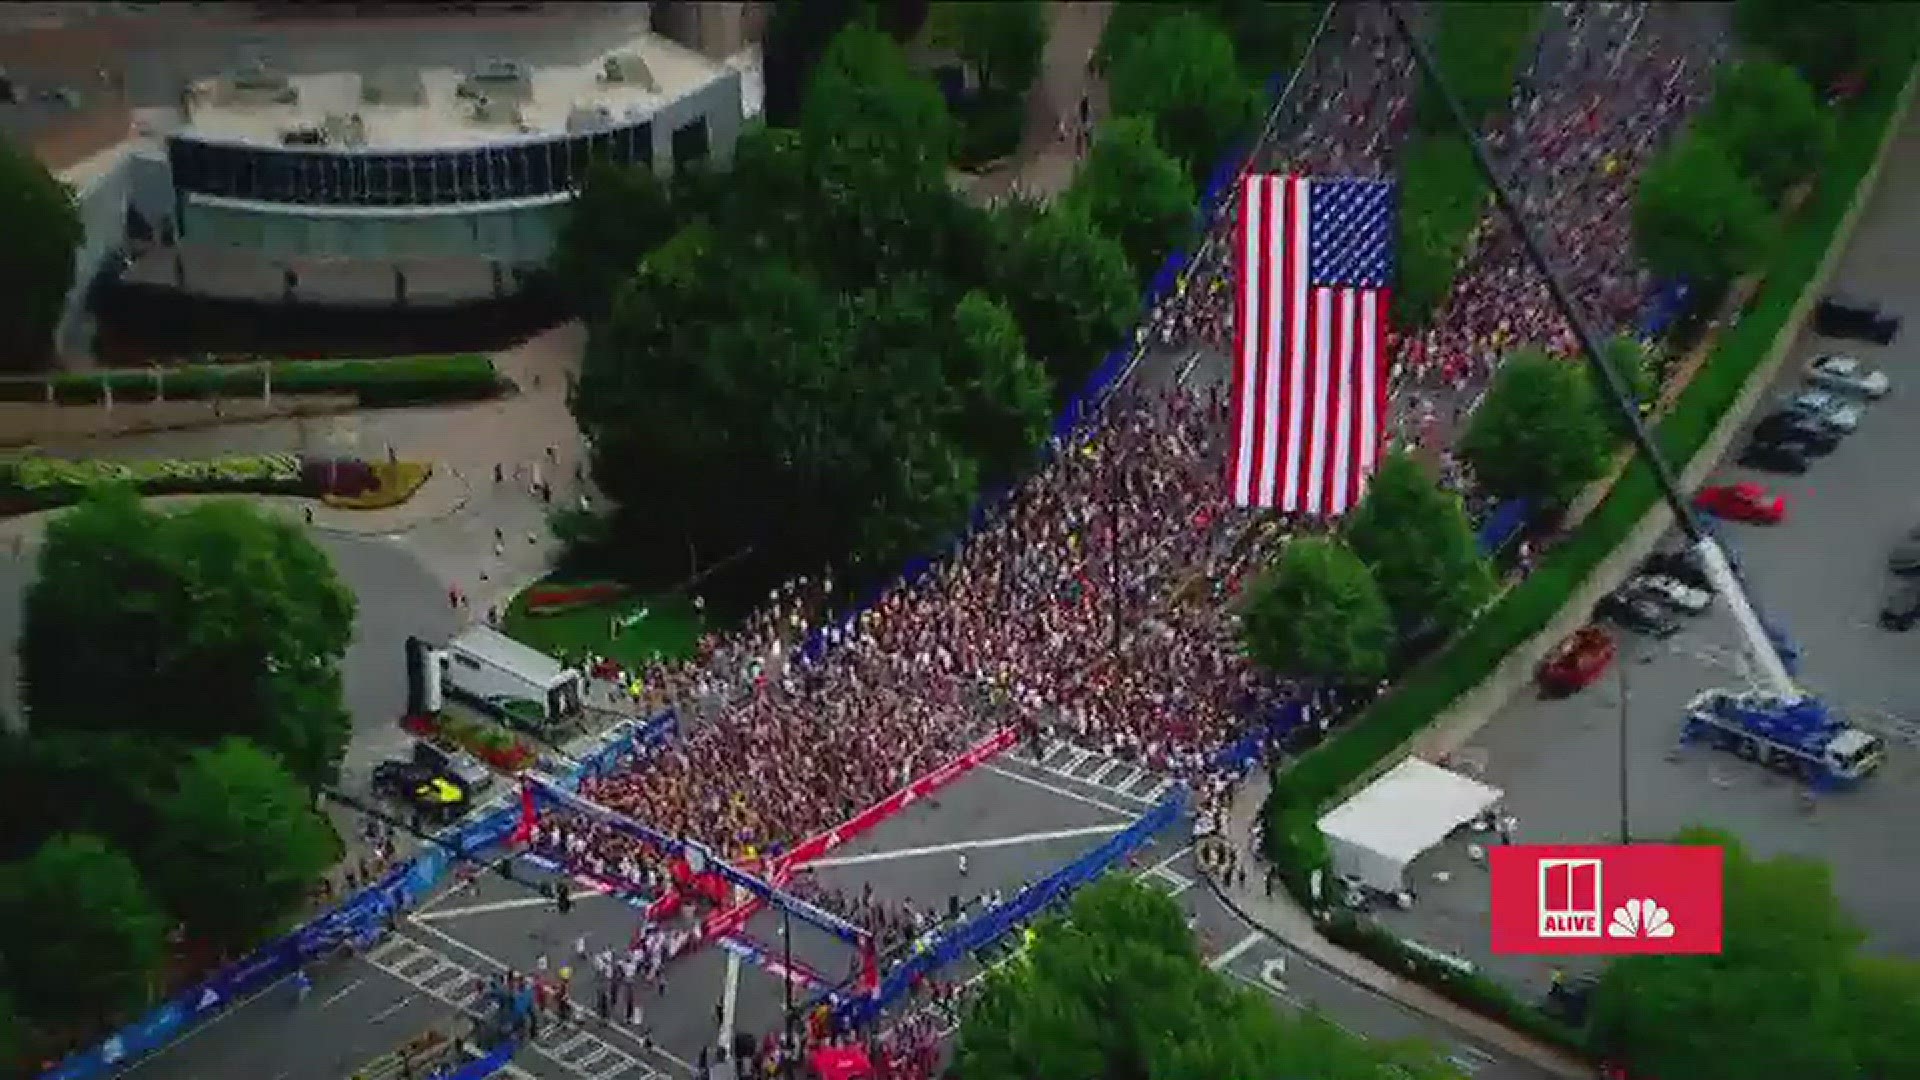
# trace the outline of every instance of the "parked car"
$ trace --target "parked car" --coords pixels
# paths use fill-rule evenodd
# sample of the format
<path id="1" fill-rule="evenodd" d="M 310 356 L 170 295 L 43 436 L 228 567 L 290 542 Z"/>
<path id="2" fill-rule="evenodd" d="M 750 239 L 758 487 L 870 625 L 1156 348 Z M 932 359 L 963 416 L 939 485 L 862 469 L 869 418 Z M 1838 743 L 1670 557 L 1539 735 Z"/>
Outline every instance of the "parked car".
<path id="1" fill-rule="evenodd" d="M 1880 612 L 1879 623 L 1885 629 L 1902 632 L 1911 629 L 1920 618 L 1920 585 L 1912 582 L 1900 582 L 1890 592 Z"/>
<path id="2" fill-rule="evenodd" d="M 1821 390 L 1805 390 L 1791 396 L 1784 402 L 1784 408 L 1814 418 L 1843 434 L 1850 434 L 1856 430 L 1861 417 L 1861 408 L 1829 391 Z"/>
<path id="3" fill-rule="evenodd" d="M 1823 423 L 1814 417 L 1784 409 L 1769 414 L 1755 425 L 1751 434 L 1754 441 L 1781 442 L 1786 441 L 1802 443 L 1807 447 L 1809 453 L 1817 456 L 1829 453 L 1836 448 L 1846 433 Z"/>
<path id="4" fill-rule="evenodd" d="M 416 741 L 413 748 L 413 761 L 459 782 L 471 797 L 480 795 L 491 787 L 495 779 L 494 773 L 473 756 L 457 749 L 446 749 L 424 741 Z"/>
<path id="5" fill-rule="evenodd" d="M 1693 587 L 1666 575 L 1643 575 L 1635 578 L 1629 583 L 1630 587 L 1675 610 L 1691 615 L 1701 614 L 1709 608 L 1713 601 L 1713 594 L 1710 590 Z"/>
<path id="6" fill-rule="evenodd" d="M 1595 607 L 1595 620 L 1605 621 L 1627 631 L 1661 639 L 1668 638 L 1679 631 L 1680 623 L 1673 613 L 1650 597 L 1630 588 L 1623 588 L 1603 598 Z"/>
<path id="7" fill-rule="evenodd" d="M 1871 399 L 1883 397 L 1890 389 L 1890 379 L 1885 373 L 1872 367 L 1855 357 L 1839 354 L 1828 354 L 1817 357 L 1808 367 L 1807 381 L 1817 387 Z"/>
<path id="8" fill-rule="evenodd" d="M 1762 524 L 1779 524 L 1787 514 L 1784 497 L 1769 492 L 1762 484 L 1751 482 L 1741 482 L 1736 484 L 1712 486 L 1701 489 L 1694 497 L 1693 504 L 1699 510 L 1728 520 Z"/>
<path id="9" fill-rule="evenodd" d="M 386 761 L 375 768 L 372 786 L 376 794 L 402 804 L 436 822 L 448 822 L 467 812 L 471 804 L 467 791 L 458 781 L 433 768 L 410 761 Z"/>
<path id="10" fill-rule="evenodd" d="M 1805 474 L 1811 466 L 1811 453 L 1807 444 L 1791 441 L 1774 441 L 1754 440 L 1748 444 L 1737 459 L 1737 464 L 1743 467 L 1768 472 L 1795 475 Z"/>
<path id="11" fill-rule="evenodd" d="M 1913 575 L 1920 574 L 1920 525 L 1907 532 L 1904 538 L 1890 551 L 1888 559 L 1888 567 L 1891 572 L 1900 575 Z"/>
<path id="12" fill-rule="evenodd" d="M 1815 307 L 1814 322 L 1816 331 L 1824 336 L 1864 339 L 1884 346 L 1890 344 L 1900 329 L 1901 319 L 1884 313 L 1877 304 L 1855 297 L 1836 294 L 1825 298 Z"/>
<path id="13" fill-rule="evenodd" d="M 1711 591 L 1711 583 L 1692 552 L 1685 549 L 1667 548 L 1654 551 L 1642 566 L 1642 573 L 1669 577 L 1691 588 Z"/>
<path id="14" fill-rule="evenodd" d="M 1603 627 L 1588 625 L 1578 629 L 1561 641 L 1540 663 L 1536 675 L 1542 689 L 1554 693 L 1572 693 L 1589 685 L 1597 679 L 1615 659 L 1617 648 L 1614 638 Z"/>

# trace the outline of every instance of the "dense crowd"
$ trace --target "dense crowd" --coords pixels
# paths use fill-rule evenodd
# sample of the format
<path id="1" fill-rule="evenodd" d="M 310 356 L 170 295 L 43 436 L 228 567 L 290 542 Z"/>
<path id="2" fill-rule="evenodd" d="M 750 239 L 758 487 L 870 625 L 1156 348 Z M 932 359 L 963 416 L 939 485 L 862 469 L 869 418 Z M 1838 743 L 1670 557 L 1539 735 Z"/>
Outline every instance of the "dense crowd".
<path id="1" fill-rule="evenodd" d="M 1208 772 L 1208 753 L 1291 689 L 1254 672 L 1239 650 L 1228 599 L 1289 533 L 1325 523 L 1254 518 L 1227 503 L 1221 477 L 1229 412 L 1217 356 L 1194 385 L 1150 363 L 1087 431 L 1069 442 L 973 536 L 920 581 L 896 587 L 849 625 L 821 624 L 830 582 L 794 583 L 746 630 L 706 644 L 694 662 L 646 673 L 648 692 L 702 717 L 678 743 L 626 774 L 589 783 L 586 795 L 670 833 L 696 838 L 741 859 L 828 829 L 1005 724 L 1040 730 L 1191 780 L 1216 799 L 1225 786 Z M 1696 11 L 1636 5 L 1558 5 L 1509 113 L 1488 132 L 1498 159 L 1589 315 L 1607 332 L 1629 324 L 1648 284 L 1633 265 L 1628 230 L 1632 177 L 1701 97 L 1720 43 Z M 1399 441 L 1428 448 L 1465 485 L 1444 444 L 1480 395 L 1500 356 L 1524 343 L 1567 354 L 1575 344 L 1505 222 L 1489 218 L 1433 327 L 1394 343 Z M 1379 8 L 1360 6 L 1343 15 L 1332 46 L 1317 51 L 1259 166 L 1315 174 L 1385 175 L 1408 118 L 1414 66 Z M 1211 245 L 1142 332 L 1144 345 L 1226 350 L 1232 331 L 1226 213 Z M 818 630 L 826 639 L 821 656 L 800 656 L 801 643 Z"/>

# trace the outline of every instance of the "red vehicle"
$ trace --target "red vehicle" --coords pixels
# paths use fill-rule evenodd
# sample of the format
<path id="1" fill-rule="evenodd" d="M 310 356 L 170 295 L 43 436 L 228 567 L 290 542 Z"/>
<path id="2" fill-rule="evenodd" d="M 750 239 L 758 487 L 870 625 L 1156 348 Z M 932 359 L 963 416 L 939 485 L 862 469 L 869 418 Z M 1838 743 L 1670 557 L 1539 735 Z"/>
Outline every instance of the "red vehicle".
<path id="1" fill-rule="evenodd" d="M 1560 642 L 1540 663 L 1537 673 L 1538 680 L 1543 689 L 1553 693 L 1567 694 L 1580 690 L 1594 682 L 1615 659 L 1617 648 L 1614 638 L 1602 627 L 1587 625 L 1575 631 Z"/>
<path id="2" fill-rule="evenodd" d="M 1786 505 L 1783 497 L 1768 491 L 1764 485 L 1753 482 L 1741 482 L 1736 484 L 1706 487 L 1700 490 L 1692 502 L 1697 509 L 1728 520 L 1762 524 L 1779 524 L 1786 515 Z"/>

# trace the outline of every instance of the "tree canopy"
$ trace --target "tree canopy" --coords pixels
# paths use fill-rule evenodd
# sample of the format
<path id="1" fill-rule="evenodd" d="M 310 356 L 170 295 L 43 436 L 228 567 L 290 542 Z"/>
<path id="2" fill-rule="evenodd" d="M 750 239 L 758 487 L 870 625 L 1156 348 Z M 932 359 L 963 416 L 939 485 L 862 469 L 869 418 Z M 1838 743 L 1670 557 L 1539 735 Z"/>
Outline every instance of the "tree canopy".
<path id="1" fill-rule="evenodd" d="M 1747 43 L 1800 70 L 1823 93 L 1848 75 L 1870 76 L 1878 73 L 1912 46 L 1913 14 L 1905 5 L 1849 0 L 1825 0 L 1813 4 L 1802 0 L 1739 0 L 1734 6 L 1735 25 Z"/>
<path id="2" fill-rule="evenodd" d="M 314 786 L 333 780 L 352 725 L 342 702 L 339 664 L 351 639 L 355 603 L 323 552 L 296 526 L 240 501 L 214 501 L 164 513 L 146 509 L 130 491 L 114 488 L 59 516 L 48 528 L 34 583 L 27 592 L 20 650 L 23 706 L 32 732 L 135 733 L 145 737 L 209 746 L 232 734 L 279 752 L 301 781 Z"/>
<path id="3" fill-rule="evenodd" d="M 224 943 L 243 944 L 278 924 L 299 903 L 333 860 L 331 828 L 316 812 L 308 790 L 273 755 L 243 740 L 230 738 L 214 748 L 194 751 L 179 771 L 177 787 L 157 805 L 161 832 L 148 863 L 148 879 L 165 906 L 192 930 Z"/>
<path id="4" fill-rule="evenodd" d="M 973 67 L 982 85 L 989 90 L 1024 95 L 1038 75 L 1048 32 L 1046 6 L 1038 0 L 969 0 L 951 5 L 956 50 L 960 58 Z"/>
<path id="5" fill-rule="evenodd" d="M 1701 127 L 1683 136 L 1646 167 L 1635 196 L 1632 225 L 1637 249 L 1648 268 L 1660 276 L 1687 280 L 1708 288 L 1722 287 L 1763 262 L 1778 228 L 1773 212 L 1752 183 L 1742 176 L 1731 155 L 1718 139 Z"/>
<path id="6" fill-rule="evenodd" d="M 644 255 L 673 234 L 678 225 L 666 185 L 647 167 L 623 167 L 604 159 L 593 161 L 578 196 L 571 204 L 555 246 L 555 275 L 565 294 L 573 298 L 580 311 L 587 316 L 605 316 L 616 288 L 635 271 Z"/>
<path id="7" fill-rule="evenodd" d="M 1490 191 L 1478 171 L 1469 144 L 1455 132 L 1412 136 L 1400 155 L 1393 294 L 1391 315 L 1397 327 L 1409 330 L 1427 325 L 1448 297 L 1472 236 L 1488 203 Z"/>
<path id="8" fill-rule="evenodd" d="M 1591 375 L 1578 364 L 1529 349 L 1511 355 L 1500 367 L 1484 401 L 1474 413 L 1460 448 L 1484 489 L 1501 498 L 1527 498 L 1556 504 L 1570 498 L 1580 485 L 1603 476 L 1613 438 L 1596 397 Z"/>
<path id="9" fill-rule="evenodd" d="M 1316 1080 L 1380 1080 L 1388 1076 L 1430 1080 L 1457 1076 L 1423 1046 L 1361 1040 L 1317 1016 L 1282 1012 L 1255 991 L 1237 985 L 1207 967 L 1173 900 L 1128 878 L 1108 876 L 1077 894 L 1066 917 L 1039 926 L 1025 955 L 989 976 L 983 993 L 967 1008 L 957 1040 L 955 1071 L 960 1080 L 1003 1080 L 1008 1077 L 1137 1077 L 1146 1080 L 1217 1080 L 1222 1077 L 1312 1078 Z"/>
<path id="10" fill-rule="evenodd" d="M 1187 11 L 1156 22 L 1149 30 L 1125 44 L 1110 66 L 1109 85 L 1113 115 L 1143 118 L 1152 124 L 1159 144 L 1180 161 L 1194 181 L 1203 183 L 1221 154 L 1250 127 L 1259 111 L 1259 94 L 1240 73 L 1233 37 L 1198 12 Z"/>
<path id="11" fill-rule="evenodd" d="M 1374 681 L 1386 675 L 1394 634 L 1391 611 L 1367 565 L 1350 549 L 1335 539 L 1298 538 L 1288 542 L 1275 563 L 1256 580 L 1242 612 L 1242 637 L 1249 654 L 1261 665 L 1284 676 L 1347 685 Z"/>
<path id="12" fill-rule="evenodd" d="M 1428 628 L 1446 634 L 1464 625 L 1492 593 L 1494 581 L 1459 495 L 1442 490 L 1423 466 L 1407 453 L 1389 453 L 1373 476 L 1363 500 L 1346 521 L 1344 534 L 1353 551 L 1366 563 L 1403 636 Z"/>
<path id="13" fill-rule="evenodd" d="M 1478 126 L 1509 105 L 1514 85 L 1536 33 L 1543 5 L 1537 0 L 1447 0 L 1432 7 L 1432 58 L 1457 98 L 1469 123 Z M 1429 90 L 1419 97 L 1422 125 L 1427 131 L 1458 133 L 1440 98 Z"/>
<path id="14" fill-rule="evenodd" d="M 1151 125 L 1142 120 L 1124 118 L 1101 123 L 1091 151 L 1065 198 L 1101 231 L 1119 242 L 1137 278 L 1144 279 L 1156 272 L 1167 255 L 1192 237 L 1197 197 L 1192 183 L 1181 166 L 1156 143 Z"/>
<path id="15" fill-rule="evenodd" d="M 72 191 L 42 165 L 29 150 L 0 134 L 0 221 L 6 222 L 6 241 L 0 244 L 0 298 L 4 298 L 4 314 L 0 316 L 0 367 L 26 368 L 37 364 L 50 354 L 68 293 L 75 285 L 75 257 L 85 234 Z"/>
<path id="16" fill-rule="evenodd" d="M 1023 328 L 1028 352 L 1049 369 L 1058 401 L 1078 391 L 1091 370 L 1109 350 L 1120 344 L 1139 314 L 1140 292 L 1120 242 L 1104 233 L 1074 206 L 1057 206 L 1044 210 L 1015 203 L 999 215 L 994 244 L 997 288 Z"/>
<path id="17" fill-rule="evenodd" d="M 1597 1051 L 1626 1065 L 1633 1074 L 1719 1080 L 1759 1076 L 1909 1076 L 1920 1041 L 1920 966 L 1908 961 L 1864 957 L 1858 952 L 1862 936 L 1841 908 L 1825 864 L 1799 857 L 1753 858 L 1728 834 L 1694 829 L 1682 835 L 1682 842 L 1719 844 L 1726 849 L 1723 953 L 1714 957 L 1624 957 L 1609 963 L 1594 997 L 1590 1037 Z"/>
<path id="18" fill-rule="evenodd" d="M 105 1019 L 116 1010 L 144 1003 L 152 992 L 163 956 L 166 923 L 130 859 L 99 838 L 71 833 L 47 840 L 29 860 L 0 869 L 0 947 L 23 1014 L 38 1020 Z"/>
<path id="19" fill-rule="evenodd" d="M 1727 149 L 1738 169 L 1768 202 L 1776 202 L 1791 184 L 1812 174 L 1830 151 L 1834 136 L 1833 122 L 1811 86 L 1791 67 L 1782 63 L 1760 60 L 1732 64 L 1722 68 L 1703 122 L 1705 129 Z"/>

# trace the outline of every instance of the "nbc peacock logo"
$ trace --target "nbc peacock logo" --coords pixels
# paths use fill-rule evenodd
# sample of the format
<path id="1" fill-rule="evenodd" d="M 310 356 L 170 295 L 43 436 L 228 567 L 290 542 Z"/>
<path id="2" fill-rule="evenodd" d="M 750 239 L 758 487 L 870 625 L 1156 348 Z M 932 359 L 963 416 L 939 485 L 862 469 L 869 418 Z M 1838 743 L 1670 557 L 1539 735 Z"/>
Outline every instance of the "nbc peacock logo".
<path id="1" fill-rule="evenodd" d="M 1668 910 L 1652 898 L 1630 899 L 1614 909 L 1607 927 L 1607 936 L 1613 938 L 1631 938 L 1664 939 L 1674 937 L 1677 931 Z"/>

